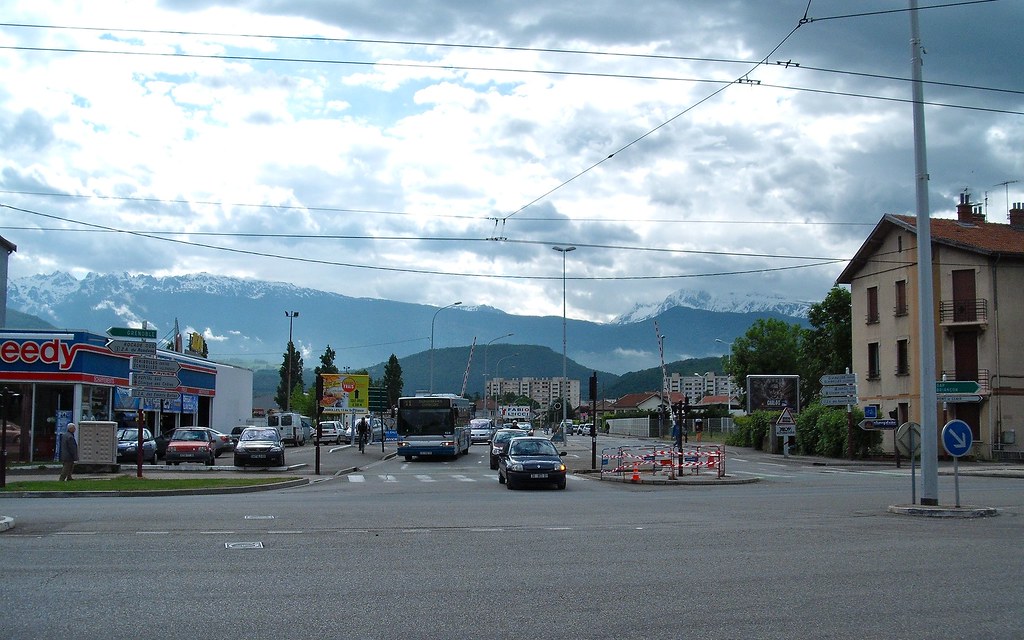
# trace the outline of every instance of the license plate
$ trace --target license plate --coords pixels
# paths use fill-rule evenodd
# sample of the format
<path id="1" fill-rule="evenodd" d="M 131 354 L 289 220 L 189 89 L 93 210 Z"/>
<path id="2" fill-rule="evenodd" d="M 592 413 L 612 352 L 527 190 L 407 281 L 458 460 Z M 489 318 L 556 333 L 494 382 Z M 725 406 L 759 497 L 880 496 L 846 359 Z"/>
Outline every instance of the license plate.
<path id="1" fill-rule="evenodd" d="M 267 454 L 251 454 L 251 457 L 255 459 L 258 458 L 260 459 L 268 457 L 265 455 Z"/>
<path id="2" fill-rule="evenodd" d="M 534 473 L 529 477 L 534 478 L 547 478 L 549 474 L 545 473 Z"/>
<path id="3" fill-rule="evenodd" d="M 420 454 L 421 455 L 432 455 L 433 452 L 428 451 Z"/>

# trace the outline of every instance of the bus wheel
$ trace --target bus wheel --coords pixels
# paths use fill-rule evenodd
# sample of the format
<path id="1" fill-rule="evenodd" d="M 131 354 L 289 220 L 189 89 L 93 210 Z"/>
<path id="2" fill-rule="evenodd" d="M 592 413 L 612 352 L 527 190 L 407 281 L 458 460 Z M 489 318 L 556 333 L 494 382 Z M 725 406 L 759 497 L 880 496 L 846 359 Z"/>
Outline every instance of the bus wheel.
<path id="1" fill-rule="evenodd" d="M 404 456 L 406 462 L 411 462 L 412 460 L 412 456 Z"/>

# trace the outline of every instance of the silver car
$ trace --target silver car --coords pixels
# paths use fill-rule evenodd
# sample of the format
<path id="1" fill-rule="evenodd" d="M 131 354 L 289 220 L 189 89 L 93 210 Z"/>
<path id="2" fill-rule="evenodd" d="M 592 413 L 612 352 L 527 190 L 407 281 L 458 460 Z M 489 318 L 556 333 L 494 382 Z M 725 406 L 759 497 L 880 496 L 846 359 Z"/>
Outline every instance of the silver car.
<path id="1" fill-rule="evenodd" d="M 492 419 L 484 418 L 476 418 L 471 420 L 470 424 L 471 434 L 471 443 L 476 444 L 482 443 L 484 444 L 489 443 L 496 429 L 496 425 Z"/>

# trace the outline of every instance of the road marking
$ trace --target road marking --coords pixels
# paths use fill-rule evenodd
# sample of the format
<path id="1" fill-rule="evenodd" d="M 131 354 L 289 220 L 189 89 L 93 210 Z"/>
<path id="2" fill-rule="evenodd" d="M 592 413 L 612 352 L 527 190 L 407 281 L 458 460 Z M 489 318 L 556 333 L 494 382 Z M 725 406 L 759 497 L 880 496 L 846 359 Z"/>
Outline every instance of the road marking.
<path id="1" fill-rule="evenodd" d="M 283 534 L 300 534 L 305 533 L 301 530 L 269 530 L 265 533 L 270 534 L 278 535 Z"/>
<path id="2" fill-rule="evenodd" d="M 165 535 L 169 534 L 169 531 L 136 531 L 135 533 L 138 535 Z"/>
<path id="3" fill-rule="evenodd" d="M 358 483 L 365 482 L 365 477 L 360 474 L 349 474 L 347 477 L 350 482 L 354 483 Z"/>
<path id="4" fill-rule="evenodd" d="M 473 532 L 502 532 L 506 530 L 502 528 L 471 528 L 470 531 Z"/>
<path id="5" fill-rule="evenodd" d="M 98 533 L 95 531 L 71 531 L 67 532 L 55 532 L 54 535 L 95 535 Z"/>
<path id="6" fill-rule="evenodd" d="M 397 483 L 398 479 L 394 476 L 390 474 L 384 474 L 377 476 L 382 480 L 387 483 Z"/>
<path id="7" fill-rule="evenodd" d="M 414 477 L 418 480 L 422 482 L 436 482 L 436 480 L 430 476 L 428 475 L 415 475 Z"/>
<path id="8" fill-rule="evenodd" d="M 244 520 L 266 520 L 273 519 L 276 517 L 272 515 L 248 515 L 244 516 Z"/>
<path id="9" fill-rule="evenodd" d="M 452 477 L 462 482 L 476 482 L 476 480 L 463 475 L 455 474 L 453 474 Z"/>
<path id="10" fill-rule="evenodd" d="M 225 543 L 225 549 L 260 549 L 264 548 L 263 543 L 258 541 L 252 542 L 229 542 Z"/>
<path id="11" fill-rule="evenodd" d="M 223 530 L 225 531 L 200 531 L 199 533 L 203 535 L 210 535 L 231 534 L 235 534 L 235 531 Z"/>

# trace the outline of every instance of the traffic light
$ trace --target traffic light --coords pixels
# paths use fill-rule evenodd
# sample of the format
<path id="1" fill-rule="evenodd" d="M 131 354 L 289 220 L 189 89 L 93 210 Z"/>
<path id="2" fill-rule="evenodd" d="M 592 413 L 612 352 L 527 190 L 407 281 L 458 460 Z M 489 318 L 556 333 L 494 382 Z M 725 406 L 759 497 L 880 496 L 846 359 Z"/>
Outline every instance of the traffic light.
<path id="1" fill-rule="evenodd" d="M 597 375 L 595 370 L 592 374 L 589 380 L 589 388 L 590 400 L 593 401 L 597 400 Z"/>
<path id="2" fill-rule="evenodd" d="M 323 407 L 322 403 L 324 391 L 323 379 L 321 375 L 317 375 L 316 380 L 316 417 L 318 424 L 323 414 Z"/>

